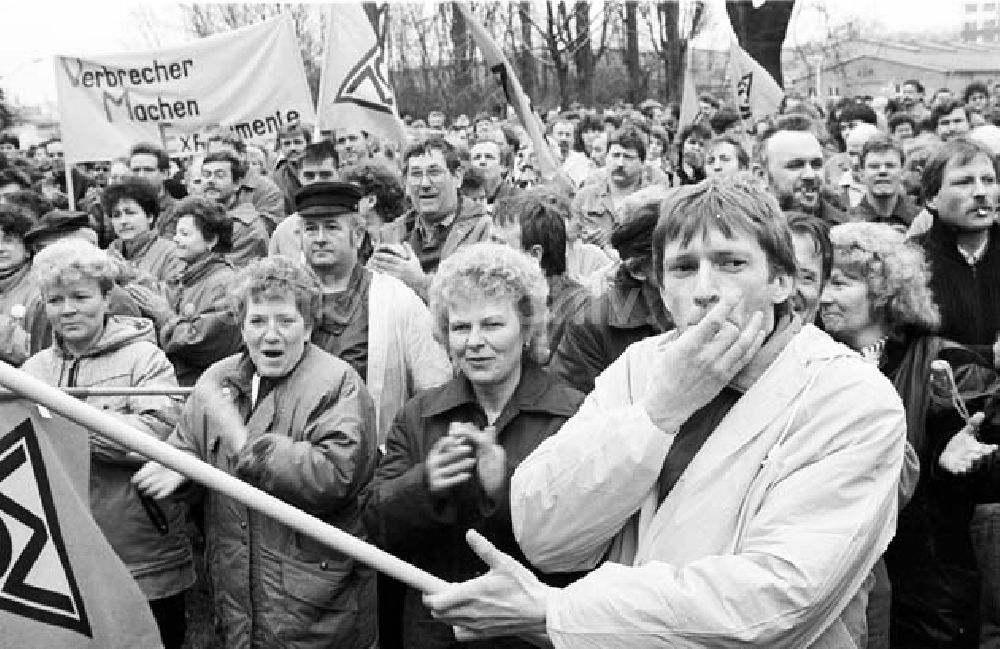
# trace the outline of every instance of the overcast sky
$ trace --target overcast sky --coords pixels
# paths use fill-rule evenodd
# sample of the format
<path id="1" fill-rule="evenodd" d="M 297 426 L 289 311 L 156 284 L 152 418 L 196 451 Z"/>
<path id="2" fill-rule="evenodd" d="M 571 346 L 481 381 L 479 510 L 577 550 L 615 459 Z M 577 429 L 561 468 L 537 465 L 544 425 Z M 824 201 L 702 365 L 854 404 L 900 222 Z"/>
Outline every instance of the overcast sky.
<path id="1" fill-rule="evenodd" d="M 129 2 L 122 0 L 15 0 L 10 2 L 0 1 L 0 85 L 14 98 L 26 103 L 54 100 L 55 94 L 52 58 L 56 53 L 81 55 L 145 50 L 183 43 L 185 39 L 177 4 L 165 1 Z M 856 16 L 868 21 L 878 21 L 895 30 L 952 29 L 961 24 L 964 0 L 799 0 L 798 14 L 789 31 L 789 39 L 808 40 L 824 33 L 823 8 L 834 22 Z M 716 5 L 716 15 L 725 15 L 719 0 L 709 0 Z"/>

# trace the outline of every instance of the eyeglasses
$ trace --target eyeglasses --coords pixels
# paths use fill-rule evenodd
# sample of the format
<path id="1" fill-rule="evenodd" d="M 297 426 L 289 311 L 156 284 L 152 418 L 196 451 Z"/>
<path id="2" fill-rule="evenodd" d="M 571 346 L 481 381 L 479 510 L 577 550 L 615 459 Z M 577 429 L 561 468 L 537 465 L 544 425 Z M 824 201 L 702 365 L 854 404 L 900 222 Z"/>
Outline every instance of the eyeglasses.
<path id="1" fill-rule="evenodd" d="M 419 169 L 415 169 L 408 172 L 407 177 L 408 181 L 414 183 L 421 183 L 426 176 L 432 183 L 436 184 L 443 181 L 447 175 L 447 173 L 445 169 L 438 167 L 432 167 L 426 171 Z"/>

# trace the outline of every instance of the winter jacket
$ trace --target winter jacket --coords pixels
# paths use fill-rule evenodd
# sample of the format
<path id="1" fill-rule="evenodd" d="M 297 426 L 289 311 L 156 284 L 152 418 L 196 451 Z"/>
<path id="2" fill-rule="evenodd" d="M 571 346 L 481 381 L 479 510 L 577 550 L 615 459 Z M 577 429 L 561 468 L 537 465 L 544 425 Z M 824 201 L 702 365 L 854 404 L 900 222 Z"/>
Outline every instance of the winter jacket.
<path id="1" fill-rule="evenodd" d="M 969 529 L 976 503 L 1000 502 L 1000 461 L 990 457 L 969 474 L 955 477 L 937 464 L 945 445 L 965 425 L 952 406 L 950 391 L 937 389 L 930 381 L 930 363 L 939 358 L 947 360 L 953 369 L 959 389 L 971 412 L 988 411 L 983 397 L 996 392 L 997 376 L 992 364 L 956 344 L 932 335 L 908 335 L 904 339 L 891 341 L 885 348 L 881 369 L 891 378 L 905 404 L 908 423 L 908 438 L 920 459 L 920 477 L 911 501 L 900 511 L 898 530 L 885 556 L 892 587 L 891 646 L 916 649 L 978 647 L 980 579 Z M 980 437 L 990 442 L 997 429 L 994 421 L 987 421 L 980 430 Z"/>
<path id="2" fill-rule="evenodd" d="M 632 278 L 623 267 L 619 267 L 612 284 L 604 294 L 590 301 L 567 322 L 558 346 L 553 351 L 550 367 L 552 374 L 585 394 L 593 390 L 595 378 L 611 364 L 631 343 L 662 333 L 673 324 L 663 322 L 658 318 L 666 318 L 659 296 Z"/>
<path id="3" fill-rule="evenodd" d="M 254 367 L 247 353 L 227 357 L 204 371 L 186 405 L 169 443 L 357 537 L 365 538 L 359 495 L 373 477 L 377 452 L 373 404 L 359 376 L 344 362 L 307 342 L 304 354 L 292 371 L 259 396 L 256 408 L 251 408 Z M 367 649 L 375 643 L 375 573 L 369 568 L 215 491 L 208 493 L 206 504 L 207 563 L 215 598 L 215 608 L 228 648 L 248 649 L 293 648 Z M 247 424 L 248 439 L 242 448 L 232 448 L 211 417 L 221 389 L 222 398 L 231 398 Z"/>
<path id="4" fill-rule="evenodd" d="M 30 337 L 25 324 L 27 308 L 39 293 L 36 283 L 31 274 L 31 263 L 27 262 L 19 268 L 0 279 L 0 360 L 16 366 L 21 365 L 30 355 Z"/>
<path id="5" fill-rule="evenodd" d="M 138 279 L 151 279 L 157 283 L 163 283 L 183 270 L 184 263 L 176 254 L 176 245 L 173 241 L 162 238 L 157 231 L 153 230 L 138 236 L 135 240 L 128 243 L 116 238 L 108 248 L 109 254 L 113 257 L 129 264 Z"/>
<path id="6" fill-rule="evenodd" d="M 195 580 L 191 546 L 185 531 L 185 504 L 173 497 L 157 500 L 141 496 L 129 480 L 146 459 L 93 432 L 89 436 L 91 459 L 90 482 L 90 505 L 95 520 L 148 599 L 153 600 L 175 595 L 191 586 Z M 51 385 L 63 387 L 86 387 L 175 388 L 177 384 L 172 367 L 164 354 L 156 345 L 152 323 L 145 319 L 111 315 L 106 321 L 104 333 L 88 352 L 78 358 L 70 356 L 59 342 L 26 360 L 22 370 Z M 161 439 L 169 436 L 178 417 L 179 405 L 172 397 L 159 395 L 88 397 L 85 402 L 123 421 L 139 431 Z"/>
<path id="7" fill-rule="evenodd" d="M 236 268 L 242 268 L 254 260 L 266 257 L 268 253 L 269 235 L 264 216 L 251 205 L 246 203 L 240 203 L 226 213 L 233 219 L 232 245 L 232 251 L 225 254 L 226 259 Z"/>
<path id="8" fill-rule="evenodd" d="M 369 527 L 386 550 L 447 581 L 461 582 L 481 574 L 485 566 L 468 547 L 464 534 L 470 527 L 481 532 L 502 551 L 524 561 L 512 532 L 506 486 L 497 500 L 488 499 L 477 480 L 459 486 L 442 496 L 432 496 L 427 487 L 425 460 L 432 446 L 448 433 L 451 422 L 471 422 L 482 429 L 488 423 L 468 380 L 461 375 L 441 387 L 421 393 L 408 402 L 394 423 L 371 490 L 369 502 Z M 524 363 L 520 382 L 495 423 L 498 443 L 506 450 L 507 481 L 517 465 L 543 440 L 556 432 L 575 412 L 584 398 L 579 392 L 552 379 L 544 370 L 531 362 Z M 408 589 L 404 605 L 403 622 L 404 647 L 418 649 L 456 646 L 450 627 L 432 620 L 415 590 Z M 513 639 L 502 639 L 479 647 L 524 647 L 531 646 Z"/>
<path id="9" fill-rule="evenodd" d="M 638 402 L 655 369 L 648 359 L 673 333 L 635 343 L 602 374 L 578 414 L 537 448 L 514 473 L 510 490 L 511 516 L 516 539 L 529 560 L 541 570 L 581 570 L 603 565 L 569 587 L 549 594 L 546 620 L 548 636 L 556 648 L 705 648 L 766 647 L 770 649 L 863 648 L 866 600 L 873 567 L 895 531 L 898 485 L 906 438 L 905 413 L 893 386 L 876 368 L 811 325 L 804 326 L 746 381 L 733 383 L 744 392 L 700 448 L 662 503 L 658 503 L 658 479 L 677 431 L 658 428 Z"/>
<path id="10" fill-rule="evenodd" d="M 242 344 L 242 334 L 230 307 L 230 297 L 236 278 L 235 270 L 222 256 L 211 254 L 193 263 L 167 282 L 167 298 L 175 315 L 165 322 L 158 323 L 161 346 L 175 367 L 178 381 L 182 386 L 192 386 L 202 371 L 213 363 L 236 352 Z"/>

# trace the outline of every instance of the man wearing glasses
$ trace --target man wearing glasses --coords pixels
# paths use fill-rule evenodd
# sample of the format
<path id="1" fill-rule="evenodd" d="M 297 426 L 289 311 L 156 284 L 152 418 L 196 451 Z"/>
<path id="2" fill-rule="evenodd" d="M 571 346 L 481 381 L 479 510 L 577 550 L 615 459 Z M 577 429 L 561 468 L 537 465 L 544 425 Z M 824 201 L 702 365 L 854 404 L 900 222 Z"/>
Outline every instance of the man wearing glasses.
<path id="1" fill-rule="evenodd" d="M 440 262 L 463 246 L 491 240 L 492 234 L 492 221 L 489 216 L 480 214 L 463 216 L 460 209 L 458 191 L 462 178 L 460 160 L 454 147 L 439 137 L 410 147 L 404 155 L 404 181 L 412 209 L 395 221 L 397 237 L 401 244 L 384 240 L 376 245 L 370 264 L 373 269 L 396 277 L 425 299 L 430 277 L 436 270 Z"/>

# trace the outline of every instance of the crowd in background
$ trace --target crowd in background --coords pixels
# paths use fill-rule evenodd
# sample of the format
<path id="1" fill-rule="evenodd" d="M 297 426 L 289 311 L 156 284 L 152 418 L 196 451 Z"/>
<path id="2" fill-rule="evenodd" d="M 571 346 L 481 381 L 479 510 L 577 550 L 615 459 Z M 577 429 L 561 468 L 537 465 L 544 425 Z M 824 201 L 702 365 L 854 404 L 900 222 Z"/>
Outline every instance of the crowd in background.
<path id="1" fill-rule="evenodd" d="M 206 150 L 188 158 L 172 157 L 158 144 L 138 142 L 118 159 L 66 165 L 59 139 L 24 147 L 13 134 L 0 134 L 0 358 L 60 387 L 195 387 L 191 396 L 90 397 L 87 401 L 451 582 L 470 579 L 483 569 L 463 537 L 470 526 L 525 563 L 511 528 L 507 489 L 514 468 L 576 413 L 598 378 L 630 345 L 675 327 L 659 291 L 663 270 L 654 266 L 653 240 L 663 202 L 682 186 L 742 182 L 776 198 L 795 243 L 797 285 L 789 309 L 873 363 L 894 383 L 906 407 L 909 443 L 896 537 L 870 578 L 867 647 L 992 647 L 1000 644 L 1000 515 L 992 401 L 1000 355 L 1000 244 L 997 240 L 1000 83 L 927 93 L 918 80 L 908 80 L 897 97 L 856 97 L 825 105 L 789 95 L 778 112 L 753 122 L 713 96 L 701 96 L 694 121 L 680 125 L 678 107 L 653 101 L 600 109 L 575 105 L 543 115 L 546 143 L 559 168 L 548 170 L 514 114 L 404 116 L 408 142 L 386 143 L 352 124 L 321 135 L 294 123 L 266 146 L 240 140 L 221 127 L 208 132 Z M 220 496 L 187 487 L 183 478 L 95 435 L 91 437 L 91 505 L 95 518 L 149 601 L 167 647 L 183 647 L 197 552 L 204 552 L 216 625 L 226 646 L 381 647 L 456 647 L 450 627 L 433 618 L 417 593 Z M 958 434 L 968 422 L 929 388 L 929 361 L 948 359 L 974 412 L 978 439 Z M 570 583 L 581 575 L 534 571 L 551 586 Z M 531 646 L 515 638 L 476 646 Z"/>

